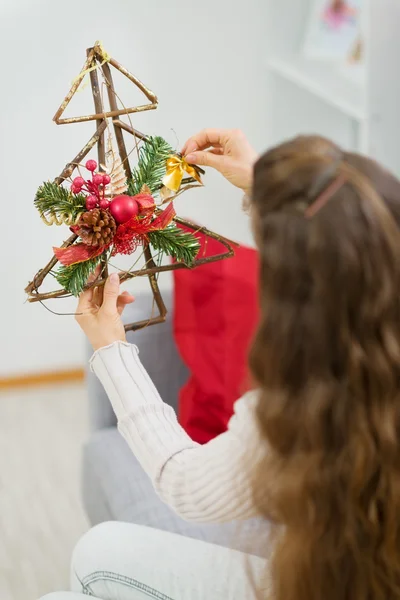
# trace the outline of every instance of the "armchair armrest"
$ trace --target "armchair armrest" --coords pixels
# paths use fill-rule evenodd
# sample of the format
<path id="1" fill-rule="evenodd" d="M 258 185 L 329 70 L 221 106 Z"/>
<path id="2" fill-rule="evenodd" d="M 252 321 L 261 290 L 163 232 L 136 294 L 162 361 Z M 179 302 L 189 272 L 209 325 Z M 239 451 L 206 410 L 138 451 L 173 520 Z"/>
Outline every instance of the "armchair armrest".
<path id="1" fill-rule="evenodd" d="M 127 336 L 129 342 L 138 345 L 141 360 L 158 390 L 163 400 L 177 410 L 179 390 L 184 384 L 188 376 L 188 370 L 178 353 L 173 334 L 172 291 L 163 291 L 163 296 L 168 312 L 167 321 L 162 324 L 145 328 L 136 332 L 129 332 Z M 91 428 L 95 430 L 115 426 L 116 422 L 114 413 L 104 390 L 94 374 L 87 367 L 87 385 L 89 400 L 89 409 Z M 126 308 L 126 321 L 130 322 L 149 318 L 153 299 L 151 292 L 143 292 L 136 298 L 135 303 Z M 87 354 L 88 360 L 92 353 L 91 347 L 87 343 Z"/>

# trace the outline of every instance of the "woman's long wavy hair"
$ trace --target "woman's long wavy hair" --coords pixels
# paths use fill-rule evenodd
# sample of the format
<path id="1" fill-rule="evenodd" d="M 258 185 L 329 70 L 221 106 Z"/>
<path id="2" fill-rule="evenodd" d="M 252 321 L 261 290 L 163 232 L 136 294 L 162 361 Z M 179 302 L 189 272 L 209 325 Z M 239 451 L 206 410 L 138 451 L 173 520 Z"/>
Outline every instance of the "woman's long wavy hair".
<path id="1" fill-rule="evenodd" d="M 264 154 L 256 164 L 251 208 L 261 262 L 261 322 L 252 348 L 250 366 L 261 391 L 256 416 L 269 449 L 254 479 L 254 497 L 261 512 L 276 519 L 279 534 L 271 568 L 273 600 L 399 600 L 400 592 L 400 182 L 373 161 L 344 151 L 320 137 L 299 137 Z M 342 182 L 312 217 L 309 209 L 339 176 Z"/>

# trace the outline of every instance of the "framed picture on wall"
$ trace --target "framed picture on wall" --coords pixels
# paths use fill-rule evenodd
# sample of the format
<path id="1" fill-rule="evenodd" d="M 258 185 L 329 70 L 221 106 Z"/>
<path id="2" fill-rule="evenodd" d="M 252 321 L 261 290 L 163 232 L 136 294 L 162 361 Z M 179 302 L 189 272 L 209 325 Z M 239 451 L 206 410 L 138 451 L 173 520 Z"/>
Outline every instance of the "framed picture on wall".
<path id="1" fill-rule="evenodd" d="M 307 58 L 340 61 L 344 61 L 348 58 L 361 34 L 362 0 L 315 0 L 311 14 L 304 45 L 304 53 Z"/>

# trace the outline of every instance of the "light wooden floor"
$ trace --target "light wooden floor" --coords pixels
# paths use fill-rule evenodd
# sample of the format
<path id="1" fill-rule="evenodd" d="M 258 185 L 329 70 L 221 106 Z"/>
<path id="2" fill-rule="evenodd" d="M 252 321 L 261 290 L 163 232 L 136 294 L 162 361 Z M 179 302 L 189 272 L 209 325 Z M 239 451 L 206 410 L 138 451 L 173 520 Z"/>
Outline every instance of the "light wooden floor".
<path id="1" fill-rule="evenodd" d="M 69 559 L 75 543 L 88 526 L 80 501 L 80 455 L 82 444 L 88 434 L 85 387 L 68 385 L 68 387 L 54 387 L 18 392 L 0 394 L 0 600 L 36 600 L 42 595 L 51 591 L 67 589 L 69 574 Z"/>

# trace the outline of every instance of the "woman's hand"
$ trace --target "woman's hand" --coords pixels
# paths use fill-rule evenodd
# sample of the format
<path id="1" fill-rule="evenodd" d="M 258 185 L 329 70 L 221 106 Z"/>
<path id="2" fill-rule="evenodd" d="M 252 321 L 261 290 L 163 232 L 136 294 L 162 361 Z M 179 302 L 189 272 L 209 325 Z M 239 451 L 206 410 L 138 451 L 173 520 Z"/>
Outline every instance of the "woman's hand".
<path id="1" fill-rule="evenodd" d="M 116 341 L 126 341 L 124 326 L 122 322 L 121 316 L 126 305 L 130 304 L 135 300 L 127 291 L 120 295 L 120 284 L 118 274 L 114 273 L 107 280 L 104 286 L 104 289 L 93 287 L 82 293 L 79 302 L 77 311 L 76 320 L 88 338 L 95 351 Z M 98 271 L 96 271 L 90 281 L 95 281 L 98 276 Z"/>
<path id="2" fill-rule="evenodd" d="M 253 176 L 253 166 L 257 158 L 257 154 L 248 141 L 244 134 L 239 130 L 217 129 L 205 129 L 198 134 L 190 138 L 183 147 L 182 152 L 188 162 L 193 164 L 209 166 L 217 170 L 231 183 L 235 186 L 241 188 L 247 195 L 251 192 Z"/>

